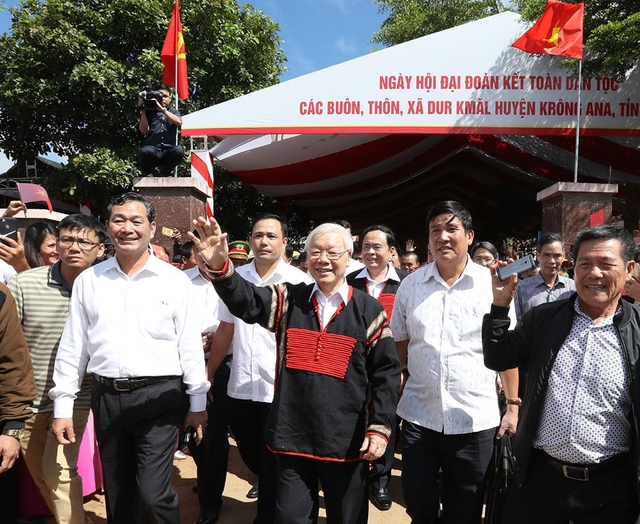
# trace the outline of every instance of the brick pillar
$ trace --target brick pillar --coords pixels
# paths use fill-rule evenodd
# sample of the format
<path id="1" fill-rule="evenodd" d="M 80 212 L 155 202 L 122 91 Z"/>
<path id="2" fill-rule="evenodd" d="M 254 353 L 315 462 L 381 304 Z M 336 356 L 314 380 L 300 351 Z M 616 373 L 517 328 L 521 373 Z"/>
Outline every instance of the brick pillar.
<path id="1" fill-rule="evenodd" d="M 559 182 L 542 191 L 537 194 L 537 201 L 542 202 L 542 234 L 557 232 L 561 233 L 567 247 L 572 245 L 576 235 L 580 230 L 590 227 L 590 215 L 604 209 L 604 224 L 610 223 L 612 214 L 612 198 L 618 191 L 618 186 L 613 184 L 577 183 Z"/>
<path id="2" fill-rule="evenodd" d="M 134 179 L 133 187 L 154 206 L 156 213 L 156 234 L 151 243 L 162 245 L 171 258 L 173 254 L 172 250 L 173 244 L 171 238 L 162 234 L 162 227 L 179 229 L 182 235 L 182 242 L 189 240 L 186 233 L 193 229 L 191 221 L 199 216 L 205 216 L 205 206 L 206 198 L 211 196 L 211 190 L 202 182 L 194 178 L 180 177 L 145 177 Z"/>

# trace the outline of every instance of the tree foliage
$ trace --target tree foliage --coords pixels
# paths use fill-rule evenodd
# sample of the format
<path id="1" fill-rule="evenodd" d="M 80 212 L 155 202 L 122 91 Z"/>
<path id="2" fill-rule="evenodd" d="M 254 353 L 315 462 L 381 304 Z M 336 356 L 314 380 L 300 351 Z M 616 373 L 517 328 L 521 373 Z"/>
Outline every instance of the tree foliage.
<path id="1" fill-rule="evenodd" d="M 585 3 L 584 28 L 585 32 L 584 39 L 585 52 L 583 63 L 583 74 L 590 76 L 608 74 L 621 78 L 640 60 L 640 0 L 621 0 L 614 2 L 607 0 L 592 0 Z M 525 19 L 535 21 L 542 13 L 546 4 L 545 0 L 514 0 L 515 5 Z M 578 3 L 574 0 L 564 0 L 570 3 Z"/>
<path id="2" fill-rule="evenodd" d="M 374 33 L 371 42 L 388 46 L 396 45 L 407 41 L 479 19 L 496 14 L 504 10 L 501 0 L 372 0 L 378 7 L 379 12 L 388 14 L 388 18 L 384 21 L 380 30 Z"/>
<path id="3" fill-rule="evenodd" d="M 607 0 L 592 0 L 585 3 L 585 15 L 584 19 L 585 33 L 585 56 L 583 62 L 583 73 L 592 76 L 608 74 L 622 78 L 640 59 L 640 0 L 621 0 L 614 2 Z M 372 42 L 390 46 L 499 13 L 505 9 L 501 0 L 371 0 L 378 6 L 379 12 L 388 14 L 388 18 L 383 22 L 381 29 L 372 35 Z M 534 21 L 542 14 L 547 0 L 513 0 L 509 3 L 527 20 Z M 576 68 L 576 61 L 568 61 L 570 67 Z M 578 0 L 563 0 L 569 3 L 577 3 Z"/>
<path id="4" fill-rule="evenodd" d="M 137 129 L 136 100 L 145 80 L 160 81 L 163 69 L 159 56 L 175 0 L 22 0 L 21 4 L 12 10 L 11 32 L 0 36 L 0 148 L 15 159 L 26 159 L 52 152 L 70 159 L 64 170 L 44 182 L 49 190 L 62 196 L 89 197 L 99 206 L 112 194 L 128 187 L 132 178 L 139 175 L 136 163 L 137 152 L 144 139 Z M 183 114 L 274 84 L 284 69 L 285 58 L 280 45 L 279 28 L 269 17 L 249 6 L 240 7 L 235 0 L 181 0 L 181 14 L 187 52 L 190 98 L 179 106 Z"/>

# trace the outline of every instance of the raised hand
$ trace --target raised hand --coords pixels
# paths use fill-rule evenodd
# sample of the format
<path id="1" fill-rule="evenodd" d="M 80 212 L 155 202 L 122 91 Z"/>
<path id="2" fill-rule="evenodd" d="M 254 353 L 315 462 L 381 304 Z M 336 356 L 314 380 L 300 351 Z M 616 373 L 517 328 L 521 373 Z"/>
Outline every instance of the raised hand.
<path id="1" fill-rule="evenodd" d="M 514 260 L 510 259 L 508 262 L 497 260 L 490 267 L 492 277 L 493 299 L 493 303 L 498 306 L 509 307 L 510 304 L 514 296 L 518 278 L 516 274 L 511 275 L 510 278 L 504 281 L 500 281 L 497 275 L 497 268 L 505 266 Z"/>
<path id="2" fill-rule="evenodd" d="M 412 239 L 408 239 L 405 244 L 405 252 L 411 252 L 415 251 L 416 247 L 413 240 Z"/>
<path id="3" fill-rule="evenodd" d="M 200 217 L 193 221 L 194 226 L 200 237 L 196 237 L 193 233 L 188 232 L 188 236 L 194 243 L 207 265 L 214 271 L 220 271 L 225 265 L 228 259 L 228 253 L 227 234 L 223 233 L 217 221 L 212 217 L 207 221 L 204 217 Z"/>

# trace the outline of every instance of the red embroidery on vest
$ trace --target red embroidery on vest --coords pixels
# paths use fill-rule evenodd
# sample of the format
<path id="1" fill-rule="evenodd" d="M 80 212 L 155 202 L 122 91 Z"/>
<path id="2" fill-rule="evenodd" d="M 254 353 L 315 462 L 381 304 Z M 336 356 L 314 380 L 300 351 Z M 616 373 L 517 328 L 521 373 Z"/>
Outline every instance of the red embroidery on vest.
<path id="1" fill-rule="evenodd" d="M 348 336 L 314 331 L 298 328 L 288 328 L 287 333 L 287 343 L 286 366 L 288 368 L 314 372 L 344 379 L 352 352 L 357 340 Z"/>
<path id="2" fill-rule="evenodd" d="M 390 320 L 396 296 L 395 294 L 385 293 L 381 293 L 378 298 L 379 303 L 382 305 L 387 315 L 387 318 Z"/>

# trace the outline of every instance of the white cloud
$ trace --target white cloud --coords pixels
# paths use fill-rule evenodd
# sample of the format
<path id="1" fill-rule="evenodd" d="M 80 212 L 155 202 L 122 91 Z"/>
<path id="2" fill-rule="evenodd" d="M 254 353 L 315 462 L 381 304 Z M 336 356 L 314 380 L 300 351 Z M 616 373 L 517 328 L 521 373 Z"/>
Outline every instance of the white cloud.
<path id="1" fill-rule="evenodd" d="M 288 62 L 297 64 L 296 69 L 300 69 L 303 71 L 299 74 L 303 74 L 302 75 L 316 71 L 318 68 L 315 62 L 311 59 L 306 56 L 301 48 L 297 46 L 292 46 L 289 52 Z"/>
<path id="2" fill-rule="evenodd" d="M 335 7 L 343 14 L 348 14 L 348 6 L 351 2 L 351 0 L 307 0 L 307 4 L 315 4 L 322 3 L 330 5 Z"/>
<path id="3" fill-rule="evenodd" d="M 336 39 L 334 44 L 335 48 L 341 52 L 346 55 L 352 56 L 358 53 L 358 48 L 356 44 L 352 38 L 348 40 L 344 37 L 340 37 Z"/>
<path id="4" fill-rule="evenodd" d="M 333 5 L 338 8 L 338 10 L 344 14 L 348 12 L 347 4 L 346 0 L 325 0 L 331 5 Z"/>

